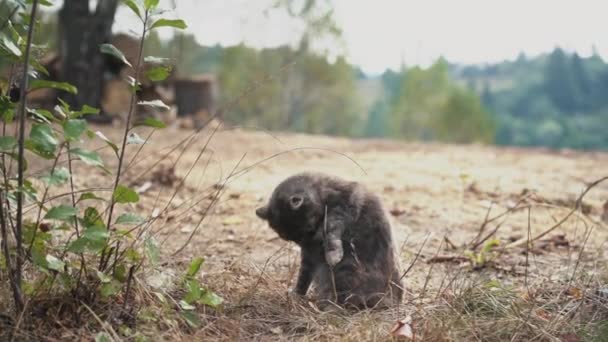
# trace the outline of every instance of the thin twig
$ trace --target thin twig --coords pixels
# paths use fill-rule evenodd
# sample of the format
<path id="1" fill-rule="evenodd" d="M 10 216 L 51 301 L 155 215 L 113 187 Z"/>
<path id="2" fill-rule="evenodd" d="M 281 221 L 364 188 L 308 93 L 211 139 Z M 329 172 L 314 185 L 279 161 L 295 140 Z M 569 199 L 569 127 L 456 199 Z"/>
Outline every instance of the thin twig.
<path id="1" fill-rule="evenodd" d="M 489 215 L 493 207 L 494 203 L 493 200 L 488 207 L 483 223 L 480 226 L 478 233 L 475 238 L 474 238 L 470 244 L 476 243 L 481 236 L 484 231 L 486 226 L 489 222 L 488 221 Z"/>
<path id="2" fill-rule="evenodd" d="M 124 131 L 120 152 L 113 190 L 113 194 L 115 192 L 119 184 L 123 163 L 125 156 L 128 134 L 132 127 L 130 127 L 136 100 L 136 95 L 134 92 L 131 96 L 129 110 Z M 140 38 L 138 53 L 135 68 L 135 84 L 138 84 L 139 78 L 139 73 L 144 44 L 147 30 L 149 11 L 150 10 L 146 9 L 144 15 L 142 34 Z M 111 196 L 107 223 L 107 229 L 110 230 L 112 217 L 115 204 L 114 195 Z"/>
<path id="3" fill-rule="evenodd" d="M 418 251 L 415 256 L 413 260 L 408 267 L 403 273 L 400 277 L 399 280 L 401 280 L 408 274 L 415 264 L 420 256 L 422 250 L 426 244 L 430 236 L 430 232 L 426 237 Z"/>
<path id="4" fill-rule="evenodd" d="M 16 222 L 15 233 L 17 253 L 16 262 L 16 272 L 15 280 L 17 287 L 21 287 L 22 270 L 23 260 L 22 240 L 23 214 L 23 190 L 25 162 L 24 150 L 25 130 L 25 120 L 26 114 L 25 110 L 26 104 L 26 93 L 28 85 L 28 76 L 32 42 L 38 4 L 38 0 L 33 0 L 28 30 L 21 83 L 20 96 L 18 150 L 18 181 L 17 204 Z M 23 309 L 22 303 L 17 303 L 19 311 Z"/>
<path id="5" fill-rule="evenodd" d="M 218 201 L 220 197 L 226 189 L 226 184 L 230 178 L 234 175 L 235 171 L 243 160 L 246 155 L 245 153 L 237 163 L 222 185 L 218 189 L 213 199 L 210 203 L 205 210 L 203 215 L 189 236 L 185 243 L 172 254 L 173 257 L 183 251 L 191 241 L 193 237 L 197 232 L 212 206 Z"/>
<path id="6" fill-rule="evenodd" d="M 577 211 L 580 206 L 585 195 L 593 188 L 604 181 L 608 180 L 608 176 L 599 179 L 589 184 L 581 194 L 578 198 L 575 204 L 574 208 L 558 222 L 546 230 L 540 233 L 530 240 L 532 242 L 537 241 L 543 237 L 559 227 L 565 222 Z M 506 246 L 505 248 L 514 248 L 519 247 L 527 242 L 527 239 L 521 239 Z"/>
<path id="7" fill-rule="evenodd" d="M 530 293 L 528 285 L 528 270 L 529 264 L 528 264 L 530 249 L 531 227 L 531 206 L 528 206 L 528 210 L 527 231 L 527 238 L 528 240 L 526 246 L 526 250 L 525 269 L 525 273 L 524 284 L 527 290 L 529 298 Z"/>
<path id="8" fill-rule="evenodd" d="M 8 227 L 7 223 L 5 219 L 4 211 L 5 195 L 4 190 L 0 190 L 0 226 L 2 239 L 1 246 L 3 250 L 4 259 L 7 266 L 8 275 L 13 294 L 13 296 L 16 306 L 18 313 L 23 307 L 23 301 L 21 291 L 15 278 L 15 271 L 14 266 L 11 260 L 11 257 L 8 245 L 8 232 L 7 234 Z"/>
<path id="9" fill-rule="evenodd" d="M 42 198 L 40 202 L 36 220 L 31 240 L 29 243 L 27 254 L 28 255 L 31 253 L 37 233 L 39 227 L 41 222 L 42 212 L 50 187 L 50 181 L 45 187 Z M 50 173 L 50 177 L 52 177 L 55 171 L 57 163 L 62 151 L 63 147 L 64 146 L 60 146 L 56 156 L 53 162 Z"/>

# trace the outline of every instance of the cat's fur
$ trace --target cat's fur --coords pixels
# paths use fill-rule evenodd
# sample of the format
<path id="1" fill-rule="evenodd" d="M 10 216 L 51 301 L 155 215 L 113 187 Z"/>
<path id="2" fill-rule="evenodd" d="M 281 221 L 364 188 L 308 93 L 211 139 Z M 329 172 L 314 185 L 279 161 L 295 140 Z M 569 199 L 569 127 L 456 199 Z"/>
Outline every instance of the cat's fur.
<path id="1" fill-rule="evenodd" d="M 283 239 L 297 243 L 301 248 L 301 265 L 294 292 L 304 296 L 313 282 L 317 293 L 322 300 L 356 308 L 385 307 L 401 300 L 403 295 L 402 285 L 395 260 L 391 229 L 389 222 L 378 198 L 356 182 L 351 182 L 319 173 L 301 173 L 288 178 L 278 185 L 272 194 L 268 204 L 256 210 L 257 216 L 267 221 L 272 229 Z"/>

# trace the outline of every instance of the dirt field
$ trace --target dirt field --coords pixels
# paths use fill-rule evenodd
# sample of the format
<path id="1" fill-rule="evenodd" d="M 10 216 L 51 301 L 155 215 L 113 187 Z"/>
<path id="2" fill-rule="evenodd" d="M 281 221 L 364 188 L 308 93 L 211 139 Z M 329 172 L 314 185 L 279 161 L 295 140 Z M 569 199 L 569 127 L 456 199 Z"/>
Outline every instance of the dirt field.
<path id="1" fill-rule="evenodd" d="M 199 134 L 180 157 L 180 147 L 158 165 L 159 158 L 193 132 L 171 127 L 154 133 L 123 180 L 141 191 L 142 201 L 133 210 L 149 214 L 160 208 L 160 219 L 156 226 L 166 268 L 176 272 L 148 270 L 149 280 L 161 289 L 158 274 L 172 278 L 195 256 L 205 256 L 202 281 L 225 299 L 224 310 L 202 313 L 204 328 L 179 333 L 182 338 L 200 337 L 233 340 L 318 339 L 385 340 L 394 322 L 410 315 L 423 334 L 422 317 L 428 317 L 437 298 L 445 295 L 453 279 L 460 275 L 471 281 L 496 281 L 517 288 L 550 283 L 563 285 L 582 274 L 596 274 L 591 282 L 600 282 L 597 273 L 608 258 L 602 248 L 608 237 L 608 226 L 601 218 L 603 205 L 608 199 L 608 182 L 597 185 L 584 198 L 582 209 L 552 231 L 536 241 L 527 266 L 525 252 L 529 205 L 531 238 L 550 228 L 566 216 L 587 184 L 608 174 L 608 154 L 564 151 L 409 143 L 380 140 L 355 140 L 318 136 L 221 129 L 213 135 L 209 129 Z M 407 296 L 403 307 L 377 316 L 361 314 L 348 323 L 319 321 L 311 304 L 300 304 L 309 311 L 294 311 L 284 292 L 296 281 L 298 248 L 281 240 L 253 213 L 268 197 L 276 184 L 288 176 L 301 171 L 319 171 L 361 182 L 380 196 L 390 216 L 402 270 L 408 269 L 419 249 L 419 258 L 405 278 Z M 479 236 L 484 237 L 494 230 L 500 243 L 487 257 L 491 262 L 476 268 L 464 256 L 486 218 L 490 221 Z M 103 174 L 92 171 L 78 178 L 77 186 L 88 187 L 99 183 Z M 222 194 L 220 201 L 205 215 L 211 196 L 219 190 Z M 161 211 L 187 174 L 184 186 L 175 196 L 167 211 Z M 169 325 L 159 338 L 171 339 L 177 328 Z M 120 132 L 98 126 L 109 137 L 119 138 Z M 179 254 L 172 255 L 192 236 L 192 240 Z M 105 160 L 112 161 L 112 151 L 104 149 Z M 445 257 L 445 262 L 431 263 L 433 257 Z M 507 246 L 523 239 L 521 247 Z M 129 146 L 132 157 L 139 146 Z M 166 171 L 172 165 L 176 172 Z"/>

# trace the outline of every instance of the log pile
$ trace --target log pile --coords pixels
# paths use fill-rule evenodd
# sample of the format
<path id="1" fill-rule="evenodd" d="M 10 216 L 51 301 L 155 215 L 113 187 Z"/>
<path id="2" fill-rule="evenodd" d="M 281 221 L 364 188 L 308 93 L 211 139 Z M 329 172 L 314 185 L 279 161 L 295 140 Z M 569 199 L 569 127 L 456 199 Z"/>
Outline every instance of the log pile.
<path id="1" fill-rule="evenodd" d="M 145 72 L 156 65 L 148 63 L 143 63 L 139 76 L 141 89 L 136 93 L 138 101 L 149 101 L 159 99 L 170 106 L 170 110 L 158 111 L 146 106 L 136 106 L 136 120 L 151 116 L 170 124 L 178 117 L 183 118 L 191 118 L 194 127 L 198 127 L 212 117 L 216 110 L 215 105 L 218 92 L 216 78 L 212 75 L 199 75 L 191 77 L 178 77 L 174 68 L 168 78 L 160 82 L 153 82 L 145 76 Z M 134 77 L 134 71 L 112 56 L 107 55 L 105 59 L 106 69 L 102 91 L 101 112 L 119 121 L 124 121 L 129 110 L 131 94 L 128 85 L 124 80 L 129 77 Z M 138 53 L 138 40 L 126 34 L 117 34 L 112 39 L 111 43 L 119 49 L 130 63 L 135 66 Z M 42 108 L 50 110 L 57 104 L 57 92 L 51 89 L 40 89 L 28 95 L 29 104 L 30 108 Z M 48 80 L 58 80 L 61 74 L 62 59 L 60 55 L 50 54 L 40 62 L 49 72 Z"/>

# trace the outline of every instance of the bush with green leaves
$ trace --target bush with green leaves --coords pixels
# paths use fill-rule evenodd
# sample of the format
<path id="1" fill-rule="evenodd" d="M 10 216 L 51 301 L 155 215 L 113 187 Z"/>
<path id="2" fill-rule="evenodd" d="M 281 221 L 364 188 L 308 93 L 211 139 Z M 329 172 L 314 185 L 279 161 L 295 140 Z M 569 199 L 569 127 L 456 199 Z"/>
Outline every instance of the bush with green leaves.
<path id="1" fill-rule="evenodd" d="M 99 114 L 99 110 L 88 106 L 73 108 L 60 99 L 53 110 L 26 108 L 26 94 L 36 89 L 52 88 L 75 94 L 79 90 L 70 84 L 40 78 L 48 73 L 34 57 L 33 50 L 41 49 L 32 43 L 37 7 L 52 5 L 48 0 L 12 1 L 17 8 L 2 24 L 3 29 L 0 33 L 0 55 L 11 63 L 11 70 L 23 70 L 21 80 L 14 71 L 3 81 L 0 99 L 0 116 L 2 120 L 2 135 L 0 139 L 0 165 L 3 185 L 0 194 L 0 212 L 2 235 L 2 256 L 0 260 L 0 270 L 7 275 L 13 295 L 17 317 L 27 301 L 52 293 L 68 294 L 80 301 L 91 302 L 99 298 L 109 300 L 121 298 L 126 308 L 134 278 L 143 265 L 158 267 L 160 253 L 159 246 L 149 229 L 157 216 L 144 217 L 125 209 L 140 200 L 138 193 L 121 182 L 124 171 L 125 152 L 128 145 L 146 143 L 133 130 L 137 125 L 159 130 L 165 126 L 161 121 L 150 118 L 137 122 L 132 121 L 135 106 L 167 107 L 161 100 L 137 101 L 136 93 L 140 86 L 138 76 L 126 79 L 132 92 L 130 107 L 121 141 L 115 144 L 101 132 L 89 129 L 86 117 Z M 146 71 L 146 77 L 159 82 L 167 77 L 171 68 L 166 59 L 142 56 L 141 51 L 145 37 L 151 31 L 160 27 L 186 28 L 183 20 L 162 18 L 163 11 L 158 8 L 158 0 L 123 0 L 124 4 L 141 20 L 140 54 L 132 66 L 122 52 L 111 44 L 103 44 L 98 52 L 114 56 L 136 71 L 140 69 L 143 60 L 156 65 Z M 195 276 L 202 264 L 202 259 L 195 259 L 182 284 L 187 293 L 180 305 L 183 315 L 191 325 L 196 322 L 191 310 L 194 303 L 212 306 L 218 306 L 222 300 L 198 281 Z M 73 180 L 76 169 L 91 167 L 112 176 L 111 192 L 94 189 L 79 189 Z M 97 151 L 87 149 L 86 139 L 100 139 L 113 153 L 117 166 L 115 170 L 110 169 Z M 43 172 L 30 172 L 26 166 L 34 160 L 39 164 L 45 161 L 52 166 Z M 53 189 L 68 188 L 67 192 L 51 197 Z M 12 126 L 17 127 L 16 134 L 10 136 L 9 131 Z"/>

